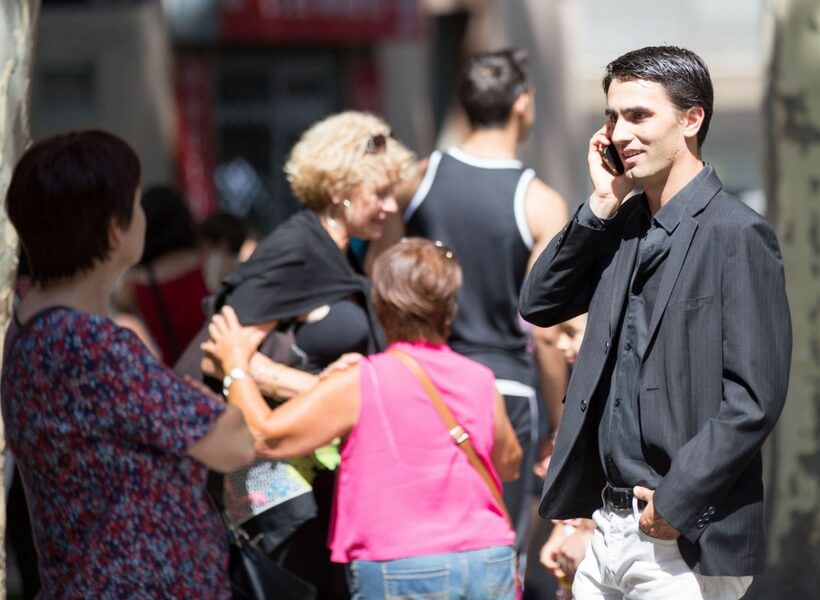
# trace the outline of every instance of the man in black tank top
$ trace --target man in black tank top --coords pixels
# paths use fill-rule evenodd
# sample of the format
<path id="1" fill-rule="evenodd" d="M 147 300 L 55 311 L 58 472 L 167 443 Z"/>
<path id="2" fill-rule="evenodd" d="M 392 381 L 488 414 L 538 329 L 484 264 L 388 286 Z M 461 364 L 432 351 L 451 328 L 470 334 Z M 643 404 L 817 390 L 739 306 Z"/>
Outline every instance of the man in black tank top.
<path id="1" fill-rule="evenodd" d="M 516 145 L 527 137 L 534 120 L 534 102 L 526 74 L 526 58 L 521 51 L 506 50 L 473 56 L 465 65 L 458 93 L 471 125 L 471 132 L 461 146 L 431 154 L 413 196 L 400 207 L 404 222 L 394 223 L 372 250 L 372 256 L 404 235 L 439 240 L 454 251 L 463 268 L 464 280 L 449 343 L 455 350 L 491 368 L 524 452 L 520 480 L 504 485 L 505 501 L 516 524 L 518 548 L 522 550 L 526 531 L 537 441 L 537 410 L 534 387 L 536 372 L 528 346 L 530 332 L 523 330 L 517 307 L 520 287 L 531 264 L 568 217 L 565 201 L 516 159 Z M 566 367 L 561 354 L 553 347 L 550 330 L 533 330 L 536 360 L 547 405 L 551 430 L 557 428 L 566 378 Z"/>

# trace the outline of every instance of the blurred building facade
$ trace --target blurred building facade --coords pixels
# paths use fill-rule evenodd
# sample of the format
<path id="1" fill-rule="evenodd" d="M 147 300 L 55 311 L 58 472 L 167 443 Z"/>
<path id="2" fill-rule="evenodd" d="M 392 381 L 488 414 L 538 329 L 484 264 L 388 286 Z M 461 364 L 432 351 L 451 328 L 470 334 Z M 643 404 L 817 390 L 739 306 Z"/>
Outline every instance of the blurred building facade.
<path id="1" fill-rule="evenodd" d="M 169 181 L 173 176 L 173 153 L 174 111 L 171 72 L 171 48 L 164 30 L 162 12 L 157 4 L 145 1 L 99 0 L 44 0 L 39 17 L 32 82 L 32 135 L 33 139 L 75 128 L 98 127 L 116 132 L 137 149 L 143 164 L 144 182 Z"/>
<path id="2" fill-rule="evenodd" d="M 600 81 L 606 62 L 627 50 L 650 44 L 678 44 L 702 54 L 712 70 L 716 91 L 715 117 L 704 150 L 705 159 L 715 165 L 727 187 L 743 195 L 762 211 L 761 153 L 763 122 L 761 115 L 764 65 L 761 3 L 747 0 L 670 0 L 661 6 L 648 0 L 626 0 L 610 5 L 592 0 L 183 0 L 43 0 L 33 87 L 32 129 L 35 137 L 74 127 L 99 125 L 122 135 L 137 148 L 145 168 L 145 182 L 178 181 L 199 218 L 221 205 L 237 213 L 249 212 L 263 232 L 297 208 L 282 174 L 282 165 L 296 137 L 314 120 L 347 107 L 383 113 L 400 139 L 420 154 L 458 142 L 464 130 L 453 101 L 456 73 L 465 54 L 514 45 L 528 50 L 538 113 L 534 135 L 521 147 L 521 157 L 575 206 L 589 193 L 584 156 L 588 137 L 602 123 L 604 102 Z"/>
<path id="3" fill-rule="evenodd" d="M 434 24 L 428 27 L 428 35 L 410 43 L 384 44 L 382 52 L 396 61 L 407 61 L 407 67 L 386 69 L 387 75 L 415 70 L 413 80 L 430 81 L 407 107 L 411 89 L 399 96 L 405 103 L 388 103 L 388 118 L 400 122 L 438 99 L 435 93 L 437 66 L 449 58 L 435 52 L 454 43 L 436 43 L 436 35 L 447 34 L 447 28 L 435 26 L 460 14 L 466 21 L 459 33 L 462 53 L 511 46 L 525 48 L 529 53 L 537 107 L 536 129 L 521 149 L 522 158 L 537 170 L 543 179 L 563 193 L 572 206 L 581 202 L 589 192 L 585 155 L 589 136 L 602 125 L 605 98 L 600 83 L 606 63 L 627 51 L 649 45 L 678 45 L 692 49 L 704 58 L 711 70 L 715 87 L 715 112 L 703 156 L 717 168 L 727 188 L 744 196 L 755 208 L 762 210 L 762 159 L 763 130 L 762 105 L 766 56 L 763 29 L 762 1 L 728 0 L 717 4 L 706 0 L 670 0 L 661 4 L 647 0 L 627 0 L 609 4 L 591 0 L 422 0 L 421 4 Z M 449 133 L 434 131 L 433 145 L 447 145 L 459 137 Z M 388 90 L 403 84 L 396 81 Z"/>
<path id="4" fill-rule="evenodd" d="M 262 233 L 270 229 L 298 207 L 289 192 L 281 169 L 287 154 L 301 132 L 318 119 L 347 107 L 383 113 L 384 84 L 375 54 L 383 40 L 421 35 L 416 0 L 44 0 L 40 26 L 33 89 L 33 134 L 35 138 L 76 127 L 104 127 L 122 136 L 136 148 L 144 165 L 144 183 L 176 182 L 189 200 L 195 215 L 200 218 L 221 206 L 250 219 Z"/>

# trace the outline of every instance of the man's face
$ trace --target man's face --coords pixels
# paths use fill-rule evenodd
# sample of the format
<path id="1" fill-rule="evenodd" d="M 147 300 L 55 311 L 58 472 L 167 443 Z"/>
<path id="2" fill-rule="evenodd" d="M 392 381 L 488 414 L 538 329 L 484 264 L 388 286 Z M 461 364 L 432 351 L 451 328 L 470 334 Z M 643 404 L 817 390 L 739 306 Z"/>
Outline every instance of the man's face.
<path id="1" fill-rule="evenodd" d="M 606 112 L 608 119 L 610 136 L 617 148 L 623 161 L 627 178 L 645 186 L 663 182 L 667 177 L 673 165 L 686 152 L 686 138 L 683 132 L 686 122 L 684 113 L 672 103 L 663 87 L 659 83 L 642 80 L 621 81 L 616 79 L 612 81 L 608 91 Z"/>

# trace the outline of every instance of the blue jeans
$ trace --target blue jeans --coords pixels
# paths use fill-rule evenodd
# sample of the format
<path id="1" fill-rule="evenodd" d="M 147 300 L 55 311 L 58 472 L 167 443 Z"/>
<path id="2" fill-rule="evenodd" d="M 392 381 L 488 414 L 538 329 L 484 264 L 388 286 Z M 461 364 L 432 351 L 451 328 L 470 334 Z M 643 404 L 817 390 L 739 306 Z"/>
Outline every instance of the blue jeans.
<path id="1" fill-rule="evenodd" d="M 513 548 L 506 545 L 472 551 L 426 555 L 389 561 L 353 561 L 348 568 L 352 600 L 492 600 L 515 600 L 514 569 L 515 565 Z"/>

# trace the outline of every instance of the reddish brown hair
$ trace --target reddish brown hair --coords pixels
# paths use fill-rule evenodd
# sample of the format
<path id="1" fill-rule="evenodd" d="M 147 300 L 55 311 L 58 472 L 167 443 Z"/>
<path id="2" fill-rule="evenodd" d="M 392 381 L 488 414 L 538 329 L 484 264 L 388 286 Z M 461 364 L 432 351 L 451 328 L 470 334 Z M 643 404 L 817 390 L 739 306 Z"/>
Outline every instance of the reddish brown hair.
<path id="1" fill-rule="evenodd" d="M 407 238 L 387 250 L 376 259 L 373 266 L 373 304 L 390 341 L 424 341 L 443 342 L 449 334 L 448 330 L 457 308 L 457 293 L 462 283 L 462 270 L 451 250 L 439 244 L 420 238 Z"/>

